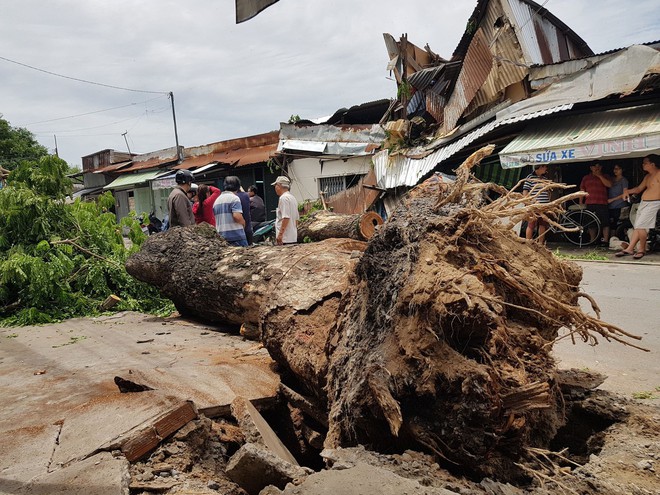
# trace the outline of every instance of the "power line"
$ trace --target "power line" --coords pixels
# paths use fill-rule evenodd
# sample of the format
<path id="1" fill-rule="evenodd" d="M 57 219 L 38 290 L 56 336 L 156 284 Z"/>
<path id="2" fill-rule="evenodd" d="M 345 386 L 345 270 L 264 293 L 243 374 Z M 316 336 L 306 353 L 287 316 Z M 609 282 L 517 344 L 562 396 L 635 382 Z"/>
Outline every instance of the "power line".
<path id="1" fill-rule="evenodd" d="M 137 89 L 127 88 L 105 84 L 68 76 L 49 71 L 0 56 L 0 59 L 12 63 L 31 69 L 45 73 L 54 76 L 76 81 L 85 83 L 119 90 L 142 93 L 159 94 L 164 94 L 169 96 L 171 92 L 141 90 Z"/>
<path id="2" fill-rule="evenodd" d="M 46 120 L 35 122 L 30 123 L 23 125 L 23 127 L 56 121 L 85 116 L 94 114 L 128 107 L 133 106 L 140 104 L 145 104 L 150 102 L 161 98 L 162 97 L 158 97 L 151 99 L 144 102 L 135 102 L 125 105 L 94 111 L 79 114 L 63 117 Z M 164 106 L 160 108 L 165 108 Z"/>
<path id="3" fill-rule="evenodd" d="M 110 126 L 116 124 L 125 122 L 130 121 L 141 118 L 141 115 L 132 117 L 125 119 L 106 124 L 95 126 L 76 129 L 65 130 L 61 130 L 41 131 L 34 134 L 38 135 L 51 134 L 55 133 L 58 134 L 73 132 L 78 132 L 88 130 L 101 128 Z"/>

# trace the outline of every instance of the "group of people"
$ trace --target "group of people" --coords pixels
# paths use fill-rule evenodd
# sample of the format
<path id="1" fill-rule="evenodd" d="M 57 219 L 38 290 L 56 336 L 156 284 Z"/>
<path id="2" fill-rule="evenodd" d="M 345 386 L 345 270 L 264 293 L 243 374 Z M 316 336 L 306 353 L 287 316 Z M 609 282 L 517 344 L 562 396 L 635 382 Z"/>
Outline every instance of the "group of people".
<path id="1" fill-rule="evenodd" d="M 580 204 L 597 216 L 602 227 L 602 243 L 609 244 L 611 227 L 615 226 L 620 217 L 622 208 L 626 206 L 631 194 L 642 194 L 641 201 L 633 227 L 634 231 L 629 245 L 615 255 L 620 257 L 630 255 L 637 259 L 642 259 L 645 253 L 648 230 L 655 227 L 657 214 L 660 209 L 660 180 L 658 155 L 652 154 L 643 158 L 642 166 L 646 174 L 641 183 L 635 188 L 629 188 L 628 180 L 623 176 L 623 167 L 616 163 L 613 168 L 613 176 L 604 173 L 601 164 L 597 162 L 590 164 L 590 173 L 582 178 L 580 190 L 588 194 L 580 199 Z M 534 164 L 533 171 L 523 182 L 523 195 L 533 195 L 537 203 L 550 203 L 550 188 L 546 186 L 549 179 L 547 175 L 548 165 L 543 163 Z M 536 215 L 529 216 L 525 237 L 532 240 L 535 230 L 537 230 L 539 242 L 544 242 L 548 224 L 544 219 Z M 592 242 L 598 234 L 597 227 L 592 227 L 589 232 Z"/>
<path id="2" fill-rule="evenodd" d="M 258 196 L 256 186 L 250 186 L 247 193 L 242 189 L 240 179 L 235 176 L 225 176 L 222 190 L 210 185 L 203 184 L 199 186 L 193 183 L 193 174 L 187 170 L 178 170 L 175 176 L 176 186 L 168 197 L 169 226 L 187 226 L 205 222 L 215 227 L 216 231 L 231 245 L 245 247 L 253 244 L 253 226 L 266 221 L 266 211 L 263 199 Z M 290 192 L 290 178 L 280 175 L 273 184 L 276 193 L 279 197 L 275 223 L 276 241 L 277 245 L 295 244 L 297 240 L 298 202 Z"/>

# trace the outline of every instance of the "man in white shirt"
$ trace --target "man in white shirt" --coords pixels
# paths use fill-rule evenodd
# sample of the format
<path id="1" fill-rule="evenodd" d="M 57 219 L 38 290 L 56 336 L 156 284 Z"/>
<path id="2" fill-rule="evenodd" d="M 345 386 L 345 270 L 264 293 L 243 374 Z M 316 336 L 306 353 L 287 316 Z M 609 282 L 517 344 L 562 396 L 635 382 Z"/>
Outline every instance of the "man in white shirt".
<path id="1" fill-rule="evenodd" d="M 276 221 L 275 225 L 276 231 L 276 245 L 297 244 L 297 223 L 299 218 L 298 207 L 298 203 L 294 196 L 289 192 L 290 188 L 290 179 L 284 176 L 279 176 L 274 183 L 270 184 L 275 187 L 275 192 L 279 197 L 278 206 L 276 212 Z"/>

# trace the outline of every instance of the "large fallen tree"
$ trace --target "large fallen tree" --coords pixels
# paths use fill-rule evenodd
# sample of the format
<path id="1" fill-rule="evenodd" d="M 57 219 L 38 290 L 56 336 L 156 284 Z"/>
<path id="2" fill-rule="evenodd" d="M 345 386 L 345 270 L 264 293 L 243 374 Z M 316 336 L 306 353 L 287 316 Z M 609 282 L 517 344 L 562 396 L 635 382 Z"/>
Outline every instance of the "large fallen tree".
<path id="1" fill-rule="evenodd" d="M 434 177 L 412 191 L 367 245 L 343 239 L 288 247 L 232 248 L 202 227 L 180 228 L 153 237 L 127 263 L 128 272 L 160 288 L 181 310 L 216 322 L 259 323 L 263 342 L 275 360 L 293 373 L 328 412 L 327 447 L 367 444 L 381 451 L 421 446 L 468 473 L 508 480 L 524 475 L 523 460 L 545 449 L 565 419 L 551 349 L 561 327 L 568 327 L 571 336 L 595 343 L 598 336 L 627 343 L 629 334 L 582 312 L 578 305 L 581 270 L 577 265 L 557 259 L 547 250 L 515 236 L 510 225 L 531 211 L 549 218 L 562 207 L 558 201 L 540 207 L 531 197 L 500 190 L 501 198 L 487 204 L 484 192 L 497 186 L 470 182 L 470 168 L 493 149 L 487 148 L 470 157 L 459 169 L 456 183 L 449 185 Z"/>

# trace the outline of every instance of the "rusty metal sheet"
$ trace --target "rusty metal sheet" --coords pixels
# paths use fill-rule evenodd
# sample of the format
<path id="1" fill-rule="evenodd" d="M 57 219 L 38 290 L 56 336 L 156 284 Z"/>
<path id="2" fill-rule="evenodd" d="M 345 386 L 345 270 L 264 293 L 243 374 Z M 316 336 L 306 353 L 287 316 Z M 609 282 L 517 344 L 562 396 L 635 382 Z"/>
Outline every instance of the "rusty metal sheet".
<path id="1" fill-rule="evenodd" d="M 460 74 L 448 103 L 445 108 L 444 115 L 444 126 L 445 130 L 451 129 L 455 126 L 463 112 L 468 106 L 493 69 L 493 58 L 482 30 L 478 29 L 473 38 L 467 51 Z"/>
<path id="2" fill-rule="evenodd" d="M 367 211 L 379 197 L 381 191 L 363 186 L 376 186 L 376 177 L 372 168 L 366 176 L 361 179 L 357 185 L 334 195 L 327 199 L 327 204 L 331 207 L 333 212 L 345 214 L 358 214 Z"/>
<path id="3" fill-rule="evenodd" d="M 132 164 L 132 161 L 125 161 L 127 162 L 123 162 L 110 165 L 98 169 L 93 171 L 93 173 L 109 173 L 117 171 L 127 167 Z"/>
<path id="4" fill-rule="evenodd" d="M 132 165 L 122 170 L 122 173 L 161 167 L 178 161 L 178 153 L 176 147 L 174 147 L 135 156 L 132 161 Z"/>
<path id="5" fill-rule="evenodd" d="M 279 131 L 271 131 L 271 132 L 254 135 L 211 143 L 194 147 L 185 148 L 184 153 L 184 160 L 189 158 L 217 153 L 222 153 L 235 150 L 264 146 L 277 143 L 279 138 Z"/>
<path id="6" fill-rule="evenodd" d="M 564 23 L 547 10 L 529 0 L 503 0 L 503 4 L 512 20 L 518 27 L 517 37 L 525 55 L 527 65 L 555 63 L 564 60 L 589 55 L 593 55 L 593 51 L 589 48 L 585 41 L 581 38 Z"/>
<path id="7" fill-rule="evenodd" d="M 175 169 L 192 169 L 201 167 L 212 163 L 217 162 L 238 167 L 245 166 L 257 163 L 267 162 L 273 156 L 277 150 L 277 143 L 273 143 L 269 145 L 230 150 L 223 152 L 209 153 L 209 154 L 187 158 L 177 166 L 173 167 Z"/>

